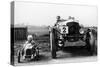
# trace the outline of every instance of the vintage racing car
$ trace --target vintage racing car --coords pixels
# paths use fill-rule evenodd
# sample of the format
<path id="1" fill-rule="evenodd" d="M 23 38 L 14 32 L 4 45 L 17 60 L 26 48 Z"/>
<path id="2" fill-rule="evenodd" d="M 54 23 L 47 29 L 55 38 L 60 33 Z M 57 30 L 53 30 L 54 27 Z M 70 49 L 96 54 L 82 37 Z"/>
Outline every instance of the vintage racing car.
<path id="1" fill-rule="evenodd" d="M 77 20 L 74 19 L 76 18 L 69 16 L 69 18 L 67 20 L 59 18 L 61 17 L 59 16 L 57 16 L 57 22 L 54 24 L 55 25 L 49 28 L 50 32 L 50 38 L 51 50 L 52 58 L 56 58 L 57 53 L 56 52 L 66 46 L 68 44 L 64 44 L 67 42 L 65 41 L 72 42 L 76 42 L 81 40 L 82 41 L 86 43 L 85 45 L 84 45 L 86 49 L 91 53 L 89 54 L 94 54 L 95 42 L 95 40 L 90 29 L 89 28 L 85 30 L 83 30 L 83 28 L 79 25 L 79 21 Z"/>

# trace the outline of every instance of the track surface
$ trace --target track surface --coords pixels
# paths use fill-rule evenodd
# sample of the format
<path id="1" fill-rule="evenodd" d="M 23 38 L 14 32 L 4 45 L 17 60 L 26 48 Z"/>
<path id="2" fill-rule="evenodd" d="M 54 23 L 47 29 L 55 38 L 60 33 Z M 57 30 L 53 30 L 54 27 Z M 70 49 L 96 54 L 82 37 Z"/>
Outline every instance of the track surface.
<path id="1" fill-rule="evenodd" d="M 45 64 L 49 64 L 62 63 L 76 62 L 82 62 L 95 61 L 97 60 L 96 56 L 90 56 L 89 52 L 83 47 L 66 47 L 68 48 L 64 48 L 63 51 L 58 51 L 57 54 L 57 58 L 56 59 L 52 59 L 51 56 L 51 52 L 50 51 L 46 51 L 44 52 L 40 51 L 40 55 L 38 59 L 38 60 L 24 61 L 22 63 L 18 63 L 17 61 L 17 57 L 15 57 L 15 65 L 17 66 L 30 65 L 36 65 Z"/>

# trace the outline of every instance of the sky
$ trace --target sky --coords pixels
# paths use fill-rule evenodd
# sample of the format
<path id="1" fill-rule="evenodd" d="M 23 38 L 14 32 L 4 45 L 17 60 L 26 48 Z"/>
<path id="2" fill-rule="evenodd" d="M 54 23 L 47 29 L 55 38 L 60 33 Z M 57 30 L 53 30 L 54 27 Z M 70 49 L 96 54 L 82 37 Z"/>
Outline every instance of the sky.
<path id="1" fill-rule="evenodd" d="M 43 25 L 45 26 L 54 25 L 54 24 L 56 21 L 56 16 L 61 16 L 62 19 L 66 19 L 69 17 L 67 16 L 71 16 L 75 17 L 76 20 L 79 20 L 79 23 L 85 26 L 96 26 L 98 25 L 97 20 L 97 16 L 98 18 L 97 13 L 97 7 L 95 6 L 91 6 L 77 5 L 73 5 L 57 4 L 42 3 L 26 2 L 19 2 L 19 1 L 17 2 L 16 0 L 15 4 L 14 9 L 15 7 L 14 11 L 15 9 L 14 14 L 15 12 L 14 17 L 15 15 L 14 19 L 14 23 L 17 24 L 31 25 L 38 26 L 43 26 Z"/>

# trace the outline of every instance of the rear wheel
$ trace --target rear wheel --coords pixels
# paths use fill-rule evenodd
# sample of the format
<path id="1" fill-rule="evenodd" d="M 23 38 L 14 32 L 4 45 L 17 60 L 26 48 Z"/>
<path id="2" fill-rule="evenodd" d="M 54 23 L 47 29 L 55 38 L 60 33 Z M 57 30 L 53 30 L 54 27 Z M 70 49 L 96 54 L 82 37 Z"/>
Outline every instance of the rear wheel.
<path id="1" fill-rule="evenodd" d="M 21 53 L 22 52 L 18 51 L 18 63 L 20 63 L 21 57 Z"/>

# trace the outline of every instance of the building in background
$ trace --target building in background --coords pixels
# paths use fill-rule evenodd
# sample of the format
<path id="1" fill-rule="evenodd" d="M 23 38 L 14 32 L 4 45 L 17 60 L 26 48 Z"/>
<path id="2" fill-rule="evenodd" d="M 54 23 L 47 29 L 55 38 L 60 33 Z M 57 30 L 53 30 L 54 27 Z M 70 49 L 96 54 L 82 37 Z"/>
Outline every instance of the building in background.
<path id="1" fill-rule="evenodd" d="M 11 26 L 11 28 L 14 33 L 13 32 L 14 36 L 14 41 L 21 40 L 26 40 L 27 38 L 27 27 L 25 26 Z"/>

